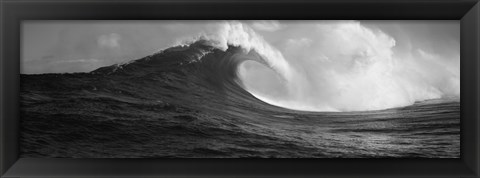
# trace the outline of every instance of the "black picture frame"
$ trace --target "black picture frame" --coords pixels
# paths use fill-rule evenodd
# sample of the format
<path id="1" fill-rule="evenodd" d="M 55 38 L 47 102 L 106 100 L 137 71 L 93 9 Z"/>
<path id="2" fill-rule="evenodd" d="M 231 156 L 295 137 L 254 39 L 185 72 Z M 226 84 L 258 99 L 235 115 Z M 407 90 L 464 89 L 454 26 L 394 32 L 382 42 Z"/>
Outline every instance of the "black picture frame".
<path id="1" fill-rule="evenodd" d="M 214 177 L 462 177 L 469 178 L 480 177 L 479 112 L 480 72 L 480 4 L 478 0 L 298 0 L 243 0 L 178 0 L 119 0 L 113 1 L 103 0 L 0 0 L 1 24 L 0 39 L 1 43 L 0 78 L 0 139 L 0 174 L 2 178 L 35 177 Z M 302 20 L 335 20 L 344 19 L 367 20 L 461 20 L 461 158 L 457 159 L 278 159 L 41 159 L 19 158 L 19 100 L 21 20 L 158 20 L 160 19 L 177 20 L 197 20 L 201 19 L 220 20 L 232 19 L 239 20 L 249 19 Z"/>

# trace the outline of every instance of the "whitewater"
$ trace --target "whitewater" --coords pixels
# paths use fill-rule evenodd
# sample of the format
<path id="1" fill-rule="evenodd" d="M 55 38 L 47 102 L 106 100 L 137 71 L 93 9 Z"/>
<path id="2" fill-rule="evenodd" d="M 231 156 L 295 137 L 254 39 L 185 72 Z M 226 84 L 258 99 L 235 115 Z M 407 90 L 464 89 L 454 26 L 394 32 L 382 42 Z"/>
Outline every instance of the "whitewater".
<path id="1" fill-rule="evenodd" d="M 309 38 L 289 39 L 287 47 L 282 51 L 272 46 L 259 35 L 249 26 L 240 22 L 230 21 L 217 24 L 213 32 L 201 34 L 192 41 L 200 39 L 210 41 L 212 45 L 219 49 L 226 50 L 229 45 L 240 47 L 248 52 L 253 50 L 261 56 L 260 60 L 247 61 L 239 65 L 239 76 L 244 88 L 261 100 L 274 105 L 291 109 L 311 111 L 355 111 L 378 110 L 411 105 L 418 101 L 445 98 L 459 98 L 460 89 L 459 54 L 454 58 L 441 60 L 442 56 L 436 56 L 421 50 L 413 51 L 419 53 L 414 59 L 413 54 L 402 54 L 403 58 L 394 53 L 395 39 L 379 30 L 372 30 L 355 21 L 331 22 L 316 24 L 306 24 L 317 30 Z"/>

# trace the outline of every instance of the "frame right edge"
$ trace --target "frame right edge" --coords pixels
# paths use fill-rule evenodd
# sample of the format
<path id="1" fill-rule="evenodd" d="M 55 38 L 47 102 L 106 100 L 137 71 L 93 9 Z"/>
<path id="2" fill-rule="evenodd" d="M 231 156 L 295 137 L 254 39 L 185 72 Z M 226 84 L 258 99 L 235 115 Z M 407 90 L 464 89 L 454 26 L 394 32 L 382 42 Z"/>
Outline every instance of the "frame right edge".
<path id="1" fill-rule="evenodd" d="M 461 115 L 462 119 L 461 126 L 461 158 L 465 165 L 473 172 L 475 177 L 480 177 L 480 154 L 479 137 L 480 123 L 479 119 L 480 111 L 479 106 L 480 94 L 479 96 L 480 88 L 480 82 L 479 78 L 480 74 L 480 56 L 479 52 L 480 46 L 480 2 L 477 2 L 461 19 L 460 35 L 461 43 L 461 78 L 461 82 L 460 82 L 462 93 L 468 93 L 468 96 L 461 94 L 461 108 L 462 106 Z"/>

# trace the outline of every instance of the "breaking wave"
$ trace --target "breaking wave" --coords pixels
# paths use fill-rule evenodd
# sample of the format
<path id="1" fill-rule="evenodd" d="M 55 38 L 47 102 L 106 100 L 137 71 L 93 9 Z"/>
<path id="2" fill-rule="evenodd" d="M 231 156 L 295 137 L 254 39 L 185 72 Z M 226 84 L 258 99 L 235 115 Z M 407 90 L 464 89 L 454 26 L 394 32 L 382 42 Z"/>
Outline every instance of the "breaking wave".
<path id="1" fill-rule="evenodd" d="M 416 56 L 400 58 L 394 51 L 396 40 L 381 31 L 367 28 L 363 26 L 358 22 L 349 22 L 315 24 L 311 33 L 315 33 L 314 37 L 308 38 L 288 39 L 286 45 L 279 49 L 271 45 L 246 24 L 238 22 L 227 22 L 219 23 L 215 29 L 207 33 L 202 33 L 198 37 L 184 41 L 177 48 L 190 48 L 190 44 L 203 44 L 202 49 L 194 53 L 191 58 L 195 61 L 202 61 L 207 57 L 216 59 L 210 59 L 210 71 L 218 75 L 225 75 L 224 70 L 229 70 L 230 75 L 237 84 L 257 98 L 272 105 L 296 110 L 315 111 L 354 111 L 377 110 L 411 105 L 416 102 L 430 99 L 449 98 L 459 98 L 460 89 L 459 84 L 459 59 L 436 59 L 441 57 L 418 50 Z M 230 50 L 227 57 L 215 57 L 214 49 L 225 52 L 234 47 L 241 49 Z M 222 76 L 208 76 L 216 79 Z"/>

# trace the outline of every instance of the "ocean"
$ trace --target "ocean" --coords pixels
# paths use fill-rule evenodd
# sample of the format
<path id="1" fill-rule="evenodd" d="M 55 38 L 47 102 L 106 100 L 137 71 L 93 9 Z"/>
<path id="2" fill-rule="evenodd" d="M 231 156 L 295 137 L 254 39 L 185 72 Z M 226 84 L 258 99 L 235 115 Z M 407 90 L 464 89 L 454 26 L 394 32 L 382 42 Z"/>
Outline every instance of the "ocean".
<path id="1" fill-rule="evenodd" d="M 260 56 L 253 51 L 246 52 L 238 47 L 231 46 L 225 51 L 214 48 L 204 41 L 198 41 L 189 45 L 172 47 L 146 57 L 126 63 L 104 67 L 87 73 L 21 75 L 21 110 L 20 150 L 22 158 L 460 158 L 460 103 L 458 99 L 437 99 L 416 102 L 412 105 L 380 110 L 337 112 L 319 112 L 294 110 L 272 105 L 258 99 L 245 89 L 237 75 L 237 65 L 246 60 L 259 60 Z"/>

